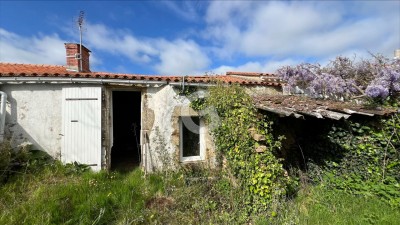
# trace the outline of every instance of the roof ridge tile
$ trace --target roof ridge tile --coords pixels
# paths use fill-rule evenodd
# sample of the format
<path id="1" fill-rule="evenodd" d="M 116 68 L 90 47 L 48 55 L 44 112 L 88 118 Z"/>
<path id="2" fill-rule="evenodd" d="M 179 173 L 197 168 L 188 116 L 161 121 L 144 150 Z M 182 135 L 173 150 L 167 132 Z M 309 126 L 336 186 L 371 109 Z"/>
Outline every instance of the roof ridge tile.
<path id="1" fill-rule="evenodd" d="M 273 79 L 276 77 L 268 77 L 267 79 L 263 79 L 259 81 L 251 80 L 238 76 L 232 76 L 228 74 L 212 75 L 205 74 L 201 75 L 188 75 L 184 76 L 180 75 L 164 75 L 142 74 L 115 73 L 109 72 L 81 72 L 67 71 L 66 67 L 61 65 L 32 64 L 10 63 L 6 63 L 0 62 L 0 76 L 9 77 L 27 76 L 32 77 L 61 77 L 70 78 L 78 77 L 87 78 L 116 79 L 148 80 L 157 80 L 171 82 L 182 82 L 183 79 L 188 82 L 197 83 L 209 83 L 216 80 L 226 83 L 231 83 L 250 85 L 281 86 L 281 81 L 278 79 Z M 267 73 L 260 73 L 246 72 L 249 74 L 261 74 L 266 77 Z"/>
<path id="2" fill-rule="evenodd" d="M 65 68 L 67 67 L 63 65 L 59 65 L 45 64 L 37 64 L 27 63 L 23 63 L 7 62 L 0 62 L 0 65 L 11 65 L 20 66 L 18 65 L 24 66 L 28 66 L 45 67 L 58 67 Z"/>

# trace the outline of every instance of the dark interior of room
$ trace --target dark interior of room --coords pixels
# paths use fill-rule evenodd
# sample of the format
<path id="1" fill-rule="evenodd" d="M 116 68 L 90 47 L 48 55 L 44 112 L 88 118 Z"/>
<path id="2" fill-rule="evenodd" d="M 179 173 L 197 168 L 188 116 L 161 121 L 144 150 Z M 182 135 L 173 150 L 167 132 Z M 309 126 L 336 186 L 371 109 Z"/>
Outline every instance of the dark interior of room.
<path id="1" fill-rule="evenodd" d="M 132 91 L 113 91 L 113 133 L 113 144 L 111 152 L 111 169 L 116 170 L 131 170 L 140 165 L 141 159 L 140 145 L 141 103 L 141 93 Z"/>

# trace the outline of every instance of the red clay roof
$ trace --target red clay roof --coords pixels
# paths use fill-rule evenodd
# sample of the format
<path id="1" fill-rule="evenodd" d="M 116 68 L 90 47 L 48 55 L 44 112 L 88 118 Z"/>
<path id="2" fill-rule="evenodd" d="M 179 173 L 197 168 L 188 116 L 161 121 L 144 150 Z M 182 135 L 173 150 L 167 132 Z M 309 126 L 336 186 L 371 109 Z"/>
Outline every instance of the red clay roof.
<path id="1" fill-rule="evenodd" d="M 5 74 L 23 74 L 21 73 L 28 74 L 32 74 L 34 73 L 39 74 L 43 74 L 45 73 L 50 74 L 54 74 L 59 73 L 57 74 L 65 73 L 66 71 L 66 67 L 62 66 L 52 65 L 29 64 L 25 64 L 7 63 L 0 63 L 0 72 L 2 75 Z"/>
<path id="2" fill-rule="evenodd" d="M 68 71 L 65 66 L 50 65 L 28 64 L 4 63 L 0 63 L 0 77 L 52 77 L 85 78 L 121 79 L 144 80 L 176 82 L 181 82 L 183 76 L 170 76 L 150 75 L 128 74 L 101 72 L 93 72 L 87 73 Z M 267 79 L 258 81 L 245 79 L 233 76 L 229 71 L 226 75 L 196 76 L 185 76 L 185 81 L 192 83 L 209 83 L 215 81 L 221 81 L 225 83 L 233 84 L 235 83 L 245 85 L 279 86 L 281 86 L 279 79 Z M 242 74 L 248 74 L 244 76 L 253 76 L 253 77 L 262 75 L 264 76 L 267 74 L 259 73 L 255 73 L 235 72 L 235 75 Z"/>
<path id="3" fill-rule="evenodd" d="M 242 76 L 253 77 L 270 76 L 274 76 L 274 74 L 267 73 L 251 72 L 240 72 L 232 71 L 228 71 L 227 73 L 226 71 L 226 75 L 231 75 Z"/>

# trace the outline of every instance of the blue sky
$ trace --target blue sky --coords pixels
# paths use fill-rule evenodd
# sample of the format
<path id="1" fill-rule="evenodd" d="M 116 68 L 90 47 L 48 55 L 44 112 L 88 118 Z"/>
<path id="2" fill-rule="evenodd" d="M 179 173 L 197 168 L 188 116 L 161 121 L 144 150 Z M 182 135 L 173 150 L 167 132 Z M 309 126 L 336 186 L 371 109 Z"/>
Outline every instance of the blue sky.
<path id="1" fill-rule="evenodd" d="M 369 57 L 369 52 L 382 54 L 391 58 L 395 49 L 400 49 L 400 1 L 226 1 L 212 1 L 195 0 L 191 1 L 0 1 L 0 62 L 7 62 L 65 65 L 64 42 L 79 42 L 78 29 L 76 23 L 80 10 L 86 11 L 83 38 L 84 45 L 92 51 L 91 60 L 91 70 L 123 73 L 179 75 L 212 73 L 223 74 L 227 71 L 272 72 L 281 66 L 308 62 L 325 64 L 339 55 L 354 57 Z"/>

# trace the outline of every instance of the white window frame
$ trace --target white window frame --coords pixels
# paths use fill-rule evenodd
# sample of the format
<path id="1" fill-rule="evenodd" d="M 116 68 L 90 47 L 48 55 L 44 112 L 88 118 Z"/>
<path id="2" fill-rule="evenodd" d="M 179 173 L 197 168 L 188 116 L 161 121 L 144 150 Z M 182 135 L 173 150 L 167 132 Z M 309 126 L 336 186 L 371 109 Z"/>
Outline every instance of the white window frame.
<path id="1" fill-rule="evenodd" d="M 200 153 L 201 154 L 197 156 L 193 156 L 185 157 L 183 155 L 183 143 L 184 139 L 183 134 L 183 128 L 184 124 L 183 123 L 182 118 L 181 116 L 179 120 L 180 138 L 180 161 L 183 162 L 192 162 L 201 161 L 205 160 L 205 148 L 206 150 L 205 135 L 206 129 L 205 124 L 203 119 L 199 118 L 199 126 L 200 124 L 199 131 Z"/>

